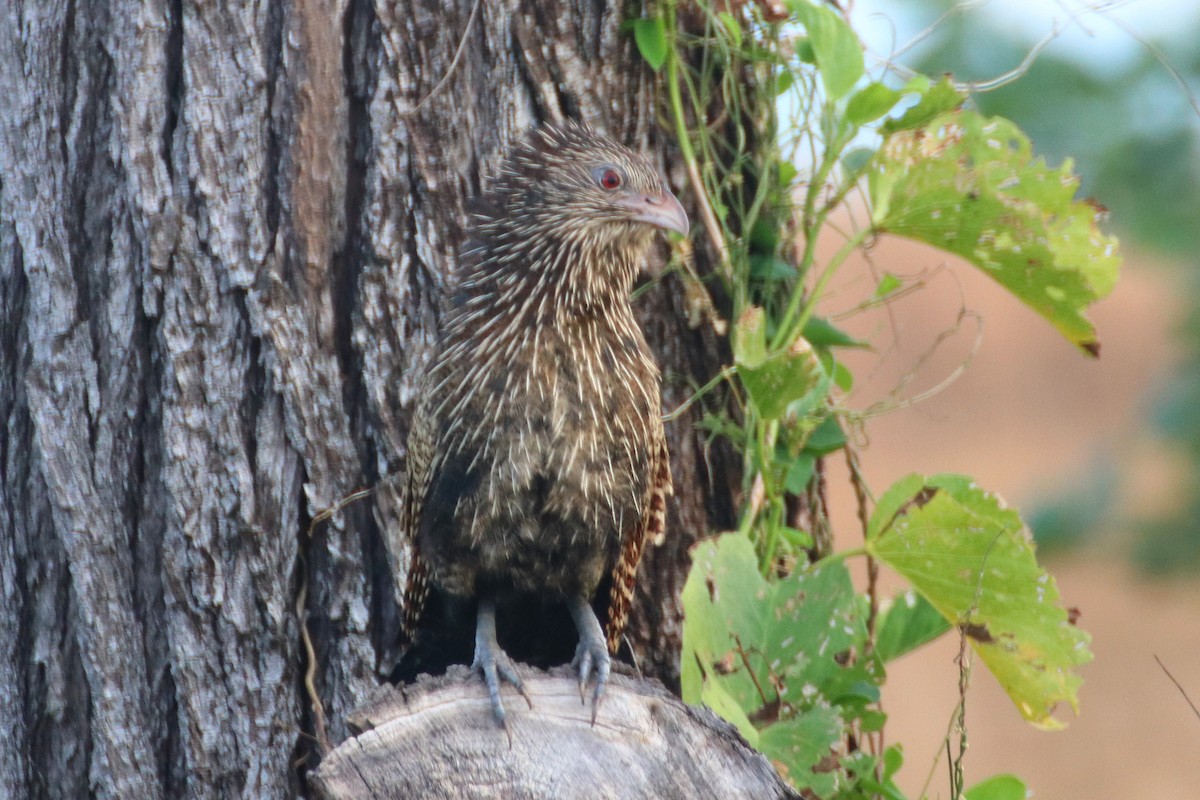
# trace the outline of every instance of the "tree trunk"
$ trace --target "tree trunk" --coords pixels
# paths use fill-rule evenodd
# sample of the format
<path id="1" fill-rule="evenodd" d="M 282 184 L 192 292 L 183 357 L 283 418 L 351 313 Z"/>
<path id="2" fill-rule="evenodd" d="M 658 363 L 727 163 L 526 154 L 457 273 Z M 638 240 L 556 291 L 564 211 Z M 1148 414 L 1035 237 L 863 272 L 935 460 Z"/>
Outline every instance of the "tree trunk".
<path id="1" fill-rule="evenodd" d="M 404 551 L 393 539 L 389 491 L 343 511 L 308 535 L 309 520 L 340 498 L 401 470 L 414 383 L 435 336 L 437 295 L 452 283 L 467 198 L 478 191 L 507 141 L 542 120 L 578 116 L 668 164 L 673 156 L 655 122 L 654 81 L 622 29 L 624 3 L 517 0 L 308 0 L 194 4 L 185 0 L 9 0 L 0 38 L 0 379 L 0 691 L 9 733 L 0 738 L 0 797 L 287 797 L 306 792 L 304 773 L 315 764 L 318 721 L 307 685 L 319 696 L 331 741 L 346 738 L 345 715 L 382 682 L 375 669 L 396 632 L 395 586 L 403 584 Z M 673 684 L 678 676 L 679 594 L 695 538 L 731 524 L 731 497 L 741 472 L 726 452 L 708 453 L 694 413 L 668 425 L 676 487 L 666 543 L 646 554 L 630 636 L 643 671 Z M 723 358 L 711 330 L 688 327 L 678 280 L 668 276 L 637 304 L 666 376 L 664 408 L 673 408 L 717 370 Z"/>

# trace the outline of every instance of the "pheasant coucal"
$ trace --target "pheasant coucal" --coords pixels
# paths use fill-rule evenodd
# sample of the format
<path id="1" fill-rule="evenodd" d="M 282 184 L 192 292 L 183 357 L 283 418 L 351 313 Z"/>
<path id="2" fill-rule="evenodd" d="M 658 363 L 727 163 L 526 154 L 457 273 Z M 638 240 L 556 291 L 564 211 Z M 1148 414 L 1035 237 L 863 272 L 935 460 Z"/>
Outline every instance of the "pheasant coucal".
<path id="1" fill-rule="evenodd" d="M 671 480 L 660 407 L 660 375 L 632 313 L 629 294 L 656 227 L 687 234 L 687 215 L 660 175 L 643 157 L 576 122 L 539 128 L 508 153 L 495 180 L 478 203 L 461 267 L 459 287 L 443 306 L 439 346 L 423 383 L 410 435 L 400 525 L 414 551 L 403 608 L 403 635 L 411 642 L 431 585 L 477 603 L 473 668 L 482 671 L 497 722 L 506 724 L 499 683 L 506 679 L 529 700 L 512 662 L 496 640 L 496 601 L 507 594 L 526 593 L 565 603 L 580 637 L 574 659 L 582 694 L 594 672 L 593 720 L 627 619 L 636 570 L 646 538 L 661 535 Z M 604 630 L 590 601 L 606 575 L 612 579 Z"/>

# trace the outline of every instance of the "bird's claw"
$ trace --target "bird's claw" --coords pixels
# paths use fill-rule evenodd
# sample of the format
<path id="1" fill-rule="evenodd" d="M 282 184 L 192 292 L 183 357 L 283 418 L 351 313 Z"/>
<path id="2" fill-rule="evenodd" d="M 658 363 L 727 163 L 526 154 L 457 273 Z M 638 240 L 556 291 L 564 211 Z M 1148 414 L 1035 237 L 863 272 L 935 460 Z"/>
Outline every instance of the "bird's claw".
<path id="1" fill-rule="evenodd" d="M 496 641 L 494 603 L 489 599 L 480 602 L 478 614 L 475 648 L 472 669 L 481 673 L 487 688 L 494 716 L 498 724 L 507 731 L 507 715 L 501 698 L 500 689 L 501 680 L 506 681 L 514 686 L 532 709 L 532 703 L 525 686 L 516 670 L 513 662 Z"/>
<path id="2" fill-rule="evenodd" d="M 593 707 L 591 721 L 594 726 L 602 698 L 608 682 L 611 669 L 611 658 L 603 641 L 591 639 L 582 639 L 578 645 L 572 665 L 579 672 L 579 688 L 581 703 L 586 703 L 586 688 L 594 669 L 596 682 L 592 695 Z"/>
<path id="3" fill-rule="evenodd" d="M 500 687 L 502 680 L 512 684 L 532 709 L 532 702 L 524 684 L 507 654 L 497 648 L 484 648 L 481 653 L 478 648 L 471 668 L 481 673 L 486 685 L 494 716 L 500 726 L 505 728 L 507 715 L 501 698 Z"/>
<path id="4" fill-rule="evenodd" d="M 574 597 L 569 600 L 568 606 L 579 635 L 579 640 L 572 666 L 578 669 L 581 704 L 586 702 L 585 695 L 587 684 L 595 671 L 596 685 L 593 694 L 593 708 L 591 722 L 595 724 L 599 706 L 611 672 L 611 658 L 608 651 L 603 631 L 589 603 L 583 597 Z"/>

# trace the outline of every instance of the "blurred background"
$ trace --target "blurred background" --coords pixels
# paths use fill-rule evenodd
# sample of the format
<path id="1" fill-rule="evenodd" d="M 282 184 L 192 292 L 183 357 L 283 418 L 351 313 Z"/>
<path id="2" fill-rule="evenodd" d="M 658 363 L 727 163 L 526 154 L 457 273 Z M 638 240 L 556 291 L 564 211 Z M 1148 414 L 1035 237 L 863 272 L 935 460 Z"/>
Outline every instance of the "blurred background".
<path id="1" fill-rule="evenodd" d="M 1174 0 L 1111 2 L 1024 0 L 954 3 L 937 0 L 854 0 L 851 15 L 880 72 L 889 64 L 978 84 L 978 108 L 1016 121 L 1051 165 L 1073 158 L 1087 195 L 1110 209 L 1109 230 L 1121 236 L 1126 264 L 1114 293 L 1091 311 L 1103 347 L 1099 361 L 1083 357 L 1043 321 L 978 272 L 920 244 L 884 239 L 856 266 L 847 265 L 822 313 L 851 308 L 871 292 L 885 270 L 926 285 L 880 312 L 849 315 L 837 324 L 878 345 L 851 365 L 860 379 L 848 403 L 856 409 L 888 409 L 858 433 L 862 466 L 876 493 L 906 473 L 964 472 L 1023 512 L 1067 606 L 1079 609 L 1081 626 L 1093 635 L 1094 663 L 1085 666 L 1080 715 L 1060 708 L 1065 731 L 1045 732 L 1026 725 L 982 665 L 974 673 L 966 713 L 970 747 L 965 762 L 967 786 L 997 772 L 1012 772 L 1026 781 L 1036 798 L 1122 797 L 1192 800 L 1200 796 L 1200 719 L 1155 659 L 1159 659 L 1196 702 L 1200 700 L 1200 273 L 1200 3 Z M 945 758 L 935 764 L 957 701 L 957 643 L 949 637 L 892 665 L 884 695 L 889 737 L 907 747 L 899 784 L 913 796 L 949 797 Z M 835 527 L 851 546 L 858 526 L 843 463 L 830 463 L 829 487 Z"/>

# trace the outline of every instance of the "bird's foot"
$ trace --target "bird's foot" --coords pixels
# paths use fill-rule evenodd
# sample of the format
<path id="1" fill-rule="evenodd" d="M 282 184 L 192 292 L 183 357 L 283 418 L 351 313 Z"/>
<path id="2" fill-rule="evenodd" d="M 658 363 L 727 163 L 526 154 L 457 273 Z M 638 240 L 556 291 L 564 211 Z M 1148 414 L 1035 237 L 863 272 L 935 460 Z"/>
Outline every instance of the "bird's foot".
<path id="1" fill-rule="evenodd" d="M 479 605 L 474 657 L 471 668 L 481 673 L 487 688 L 494 716 L 498 724 L 507 730 L 506 719 L 507 715 L 500 694 L 500 681 L 504 680 L 513 685 L 532 709 L 532 702 L 511 658 L 501 649 L 496 639 L 495 626 L 495 610 L 493 601 L 481 600 Z"/>
<path id="2" fill-rule="evenodd" d="M 596 682 L 593 694 L 593 707 L 591 721 L 594 727 L 599 707 L 611 672 L 611 660 L 600 624 L 588 602 L 582 598 L 574 598 L 569 606 L 572 617 L 575 622 L 580 638 L 572 664 L 579 672 L 579 687 L 581 702 L 586 703 L 585 694 L 586 688 L 594 669 Z"/>

